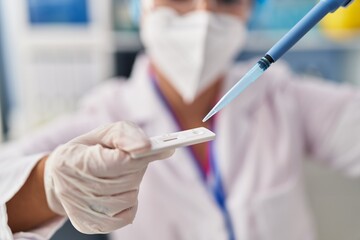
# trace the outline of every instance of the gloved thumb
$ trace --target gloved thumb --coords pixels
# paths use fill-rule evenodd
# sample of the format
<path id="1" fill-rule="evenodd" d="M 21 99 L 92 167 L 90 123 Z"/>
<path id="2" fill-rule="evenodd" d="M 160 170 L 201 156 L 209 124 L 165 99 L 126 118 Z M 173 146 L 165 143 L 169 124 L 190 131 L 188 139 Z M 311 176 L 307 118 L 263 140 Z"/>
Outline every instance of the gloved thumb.
<path id="1" fill-rule="evenodd" d="M 75 139 L 73 141 L 88 145 L 94 145 L 99 144 L 107 148 L 114 149 L 116 148 L 123 151 L 130 152 L 134 150 L 145 150 L 150 149 L 151 145 L 149 139 L 143 131 L 136 124 L 126 121 L 122 121 L 110 124 L 95 129 L 90 132 Z"/>

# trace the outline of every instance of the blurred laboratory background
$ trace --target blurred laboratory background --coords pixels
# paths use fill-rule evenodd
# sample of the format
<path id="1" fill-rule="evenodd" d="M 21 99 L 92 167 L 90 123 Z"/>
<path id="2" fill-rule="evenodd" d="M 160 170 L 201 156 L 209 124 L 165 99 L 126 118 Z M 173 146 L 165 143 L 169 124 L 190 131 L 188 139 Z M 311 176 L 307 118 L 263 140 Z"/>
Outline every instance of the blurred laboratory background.
<path id="1" fill-rule="evenodd" d="M 115 76 L 129 76 L 136 55 L 142 48 L 138 32 L 140 17 L 140 0 L 10 0 L 0 2 L 0 115 L 0 142 L 18 138 L 50 121 L 60 115 L 75 109 L 77 100 L 96 84 Z M 355 85 L 360 84 L 360 1 L 356 1 L 349 9 L 340 10 L 328 17 L 305 37 L 288 53 L 283 57 L 293 70 L 301 74 L 320 76 L 330 81 L 345 82 Z M 319 240 L 345 240 L 360 239 L 360 180 L 347 178 L 337 173 L 307 161 L 305 165 L 305 177 L 310 200 L 315 216 Z M 315 0 L 270 0 L 256 7 L 249 26 L 251 30 L 246 50 L 240 54 L 239 59 L 248 59 L 262 55 L 318 1 Z M 68 222 L 52 239 L 106 239 L 106 236 L 98 235 L 86 236 L 76 232 Z"/>

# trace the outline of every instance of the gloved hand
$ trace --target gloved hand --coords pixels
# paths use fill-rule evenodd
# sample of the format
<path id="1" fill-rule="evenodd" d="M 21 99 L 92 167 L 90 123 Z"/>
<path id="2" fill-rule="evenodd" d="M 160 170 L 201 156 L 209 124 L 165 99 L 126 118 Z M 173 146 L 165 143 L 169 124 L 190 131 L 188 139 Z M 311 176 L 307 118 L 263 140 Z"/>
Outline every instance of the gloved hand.
<path id="1" fill-rule="evenodd" d="M 96 233 L 107 233 L 120 228 L 132 222 L 136 214 L 139 186 L 148 164 L 152 161 L 172 156 L 173 151 L 164 152 L 156 155 L 139 159 L 132 159 L 128 153 L 135 150 L 145 150 L 150 148 L 150 142 L 140 128 L 130 122 L 119 122 L 101 127 L 74 139 L 67 143 L 56 148 L 54 152 L 49 155 L 45 165 L 45 187 L 48 204 L 53 211 L 61 215 L 67 215 L 75 228 L 81 232 L 89 234 Z"/>

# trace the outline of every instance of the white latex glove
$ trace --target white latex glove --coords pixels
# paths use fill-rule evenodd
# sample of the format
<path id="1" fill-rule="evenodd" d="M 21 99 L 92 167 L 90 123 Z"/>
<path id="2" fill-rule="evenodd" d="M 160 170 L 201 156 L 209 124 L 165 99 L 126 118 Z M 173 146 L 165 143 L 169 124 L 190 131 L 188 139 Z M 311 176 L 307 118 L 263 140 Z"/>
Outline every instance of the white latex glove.
<path id="1" fill-rule="evenodd" d="M 174 151 L 163 152 L 154 156 L 138 159 L 132 159 L 128 153 L 134 150 L 150 148 L 150 142 L 141 129 L 129 122 L 119 122 L 98 128 L 88 133 L 78 137 L 63 145 L 56 148 L 54 152 L 49 155 L 45 167 L 45 187 L 48 204 L 53 211 L 61 215 L 67 215 L 75 228 L 81 232 L 89 234 L 98 233 L 107 233 L 120 228 L 132 222 L 136 214 L 139 186 L 148 164 L 152 161 L 170 157 Z"/>

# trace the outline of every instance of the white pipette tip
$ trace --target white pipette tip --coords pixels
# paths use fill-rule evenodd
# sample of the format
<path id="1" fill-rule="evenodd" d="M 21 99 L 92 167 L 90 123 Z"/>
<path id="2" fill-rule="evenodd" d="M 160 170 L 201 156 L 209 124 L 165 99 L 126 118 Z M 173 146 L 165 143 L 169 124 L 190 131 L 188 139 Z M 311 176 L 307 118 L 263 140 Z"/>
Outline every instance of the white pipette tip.
<path id="1" fill-rule="evenodd" d="M 216 110 L 216 105 L 204 118 L 202 121 L 203 122 L 205 122 L 218 112 L 217 108 Z"/>
<path id="2" fill-rule="evenodd" d="M 227 105 L 229 99 L 229 95 L 228 93 L 224 95 L 210 111 L 205 117 L 202 121 L 203 122 L 205 122 L 218 112 Z"/>
<path id="3" fill-rule="evenodd" d="M 269 67 L 271 63 L 264 63 L 265 59 L 267 61 L 264 57 L 252 68 L 233 86 L 218 102 L 205 117 L 202 121 L 204 122 L 206 121 L 236 98 L 240 93 L 248 87 L 248 86 L 262 75 L 266 69 L 260 63 L 264 64 L 268 64 L 267 67 Z"/>

